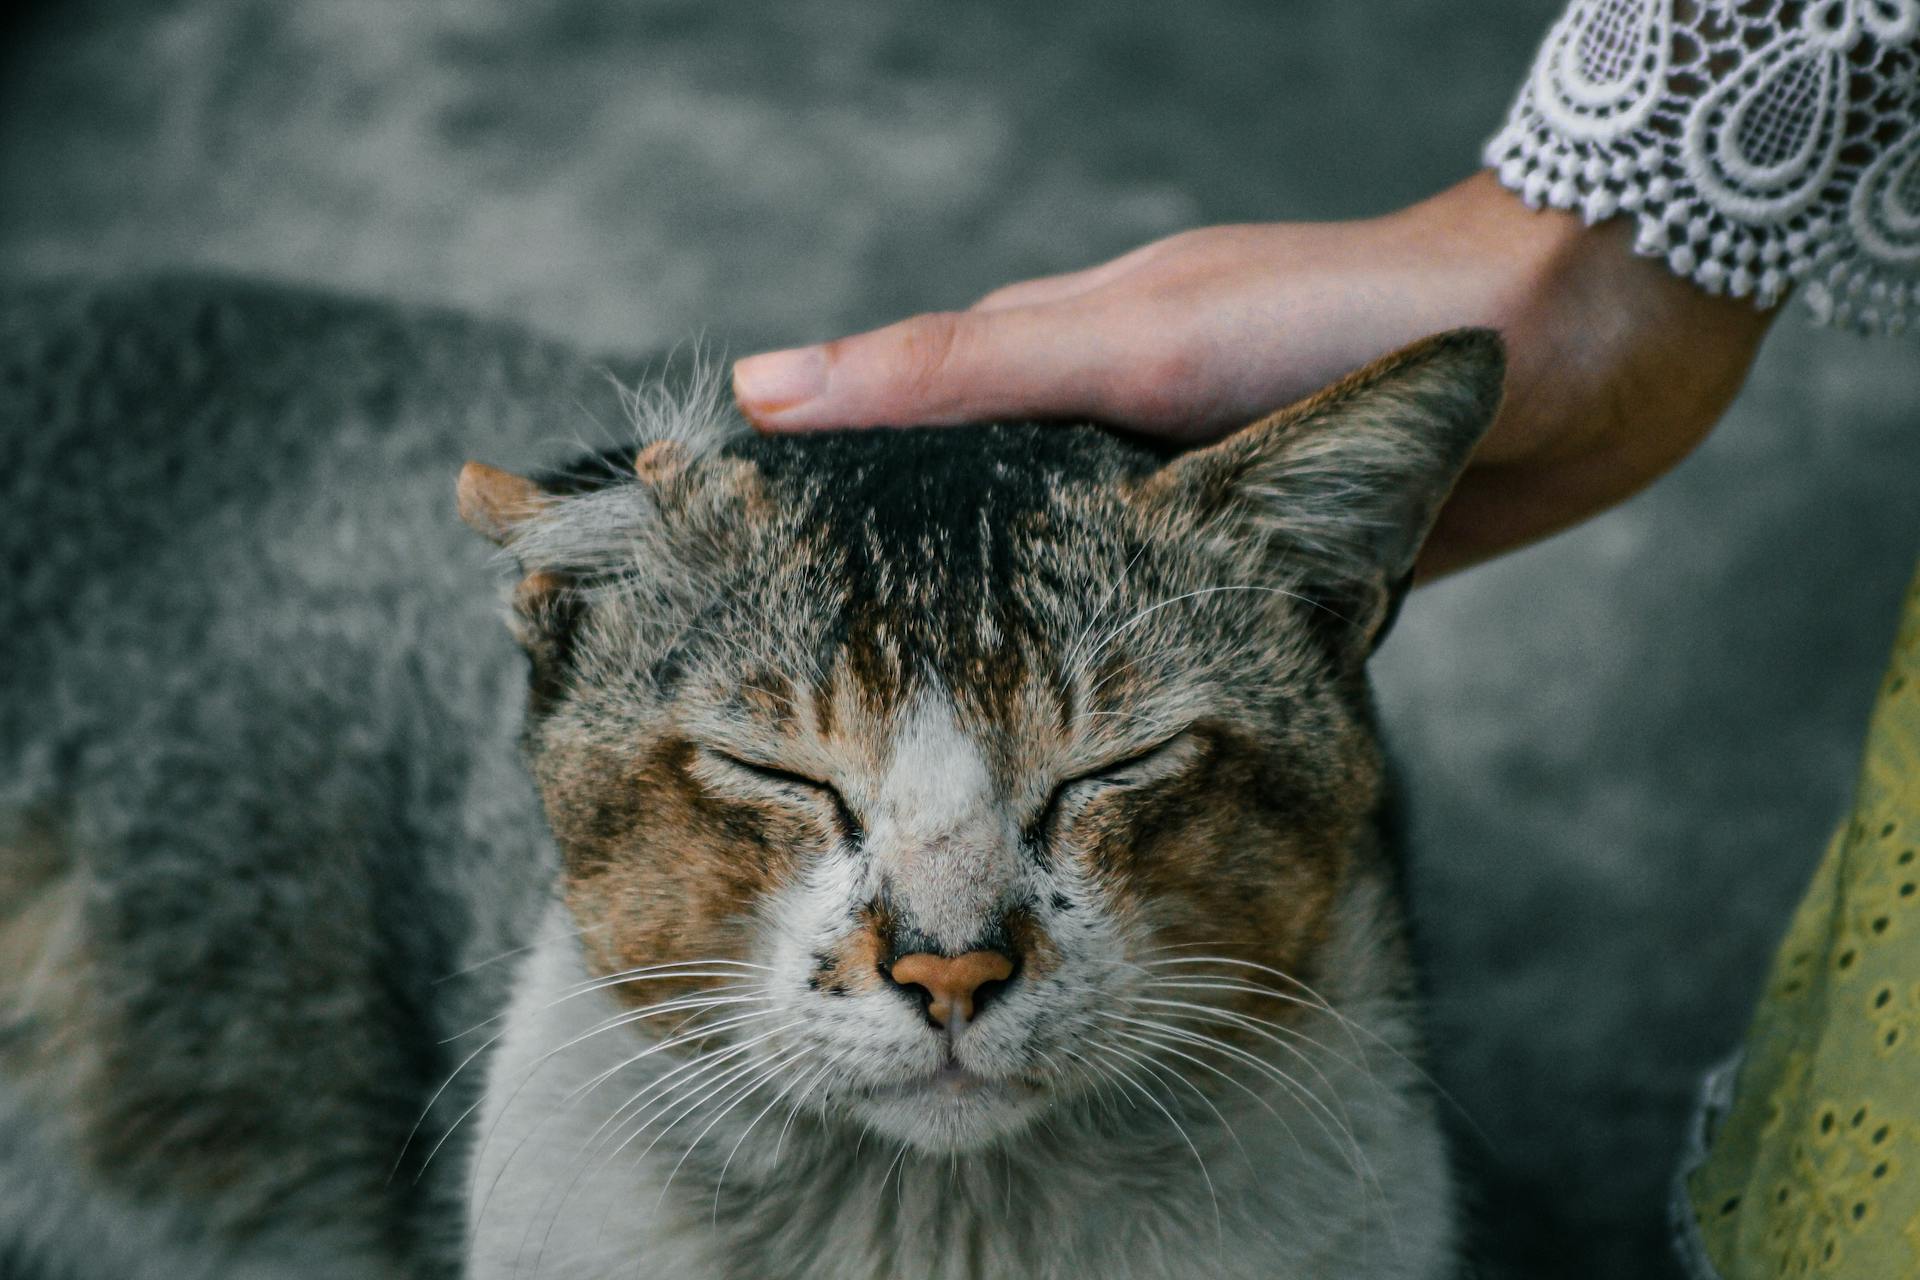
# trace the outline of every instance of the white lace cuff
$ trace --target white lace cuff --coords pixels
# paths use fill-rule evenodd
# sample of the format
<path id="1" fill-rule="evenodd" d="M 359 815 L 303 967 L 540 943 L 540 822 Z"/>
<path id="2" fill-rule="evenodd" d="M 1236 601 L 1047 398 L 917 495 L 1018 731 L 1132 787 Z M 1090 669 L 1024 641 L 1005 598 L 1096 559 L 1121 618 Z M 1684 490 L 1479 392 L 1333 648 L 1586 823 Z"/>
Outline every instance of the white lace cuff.
<path id="1" fill-rule="evenodd" d="M 1796 285 L 1820 320 L 1869 331 L 1899 332 L 1920 310 L 1920 0 L 1575 0 L 1548 36 L 1503 129 L 1487 145 L 1483 159 L 1530 204 L 1580 211 L 1590 224 L 1625 210 L 1638 221 L 1637 248 L 1708 289 L 1771 304 Z"/>

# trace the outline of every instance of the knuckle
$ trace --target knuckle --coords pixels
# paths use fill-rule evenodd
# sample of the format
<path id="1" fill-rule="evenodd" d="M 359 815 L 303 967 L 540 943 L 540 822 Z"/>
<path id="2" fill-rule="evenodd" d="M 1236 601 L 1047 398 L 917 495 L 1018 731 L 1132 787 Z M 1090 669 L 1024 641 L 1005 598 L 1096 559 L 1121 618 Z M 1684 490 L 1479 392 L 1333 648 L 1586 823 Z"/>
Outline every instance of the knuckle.
<path id="1" fill-rule="evenodd" d="M 1186 249 L 1188 250 L 1206 244 L 1209 228 L 1190 228 L 1168 235 L 1148 247 L 1163 252 Z"/>
<path id="2" fill-rule="evenodd" d="M 1213 233 L 1217 228 L 1189 228 L 1152 242 L 1137 251 L 1141 262 L 1188 258 L 1204 253 L 1213 242 Z"/>
<path id="3" fill-rule="evenodd" d="M 900 372 L 905 388 L 917 400 L 927 403 L 941 390 L 946 375 L 952 366 L 961 343 L 964 320 L 958 313 L 940 312 L 920 315 L 904 322 L 902 327 Z"/>
<path id="4" fill-rule="evenodd" d="M 1001 286 L 990 291 L 979 298 L 973 306 L 977 307 L 1001 306 L 1014 303 L 1027 292 L 1025 282 L 1020 282 Z"/>

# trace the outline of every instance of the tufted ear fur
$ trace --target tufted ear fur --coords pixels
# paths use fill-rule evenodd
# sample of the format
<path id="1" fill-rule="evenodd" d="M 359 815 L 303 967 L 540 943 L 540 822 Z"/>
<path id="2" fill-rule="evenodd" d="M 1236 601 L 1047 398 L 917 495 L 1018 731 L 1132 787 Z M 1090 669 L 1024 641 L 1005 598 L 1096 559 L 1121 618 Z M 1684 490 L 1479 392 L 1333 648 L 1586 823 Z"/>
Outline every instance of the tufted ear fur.
<path id="1" fill-rule="evenodd" d="M 460 470 L 456 488 L 457 508 L 462 521 L 498 546 L 508 546 L 518 529 L 550 503 L 552 497 L 532 480 L 474 461 L 469 461 Z"/>
<path id="2" fill-rule="evenodd" d="M 1384 357 L 1314 395 L 1202 450 L 1183 455 L 1147 479 L 1134 498 L 1193 525 L 1231 556 L 1256 558 L 1249 572 L 1285 581 L 1350 626 L 1369 652 L 1382 638 L 1411 579 L 1416 557 L 1444 501 L 1499 407 L 1505 355 L 1498 334 L 1488 329 L 1461 329 L 1432 336 Z"/>
<path id="3" fill-rule="evenodd" d="M 700 550 L 711 526 L 738 523 L 739 505 L 754 493 L 746 464 L 695 467 L 696 453 L 684 440 L 656 439 L 630 454 L 612 450 L 533 480 L 472 461 L 463 466 L 457 485 L 457 506 L 463 521 L 504 550 L 522 575 L 511 597 L 510 628 L 532 661 L 532 687 L 536 705 L 552 701 L 563 691 L 578 632 L 589 620 L 594 599 L 610 590 L 626 588 L 624 624 L 629 630 L 666 624 L 686 602 L 680 599 L 692 585 L 682 542 Z"/>
<path id="4" fill-rule="evenodd" d="M 548 700 L 556 693 L 577 609 L 568 576 L 539 568 L 529 569 L 523 562 L 523 574 L 512 595 L 510 628 L 531 661 L 531 689 L 536 702 Z M 456 486 L 457 508 L 463 522 L 498 546 L 512 551 L 515 543 L 558 498 L 530 479 L 470 460 L 462 467 Z"/>

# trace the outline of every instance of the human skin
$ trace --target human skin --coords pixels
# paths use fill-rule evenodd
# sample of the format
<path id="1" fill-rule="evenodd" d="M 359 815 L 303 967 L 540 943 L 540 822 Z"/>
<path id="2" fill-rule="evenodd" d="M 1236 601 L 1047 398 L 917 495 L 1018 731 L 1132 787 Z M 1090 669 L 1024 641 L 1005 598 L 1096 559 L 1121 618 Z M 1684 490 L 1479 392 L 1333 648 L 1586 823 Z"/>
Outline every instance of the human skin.
<path id="1" fill-rule="evenodd" d="M 1704 291 L 1632 250 L 1632 226 L 1623 218 L 1588 227 L 1574 213 L 1531 209 L 1484 171 L 1422 202 L 1386 216 L 1346 222 L 1224 225 L 1177 234 L 1090 269 L 1004 286 L 964 311 L 927 314 L 821 345 L 748 357 L 734 366 L 734 395 L 749 419 L 768 432 L 909 423 L 952 424 L 1011 417 L 1097 420 L 1182 444 L 1203 441 L 1247 424 L 1392 349 L 1437 330 L 1476 324 L 1500 329 L 1508 346 L 1509 376 L 1502 410 L 1441 515 L 1419 566 L 1427 579 L 1522 546 L 1618 503 L 1678 462 L 1707 434 L 1738 390 L 1776 311 Z"/>

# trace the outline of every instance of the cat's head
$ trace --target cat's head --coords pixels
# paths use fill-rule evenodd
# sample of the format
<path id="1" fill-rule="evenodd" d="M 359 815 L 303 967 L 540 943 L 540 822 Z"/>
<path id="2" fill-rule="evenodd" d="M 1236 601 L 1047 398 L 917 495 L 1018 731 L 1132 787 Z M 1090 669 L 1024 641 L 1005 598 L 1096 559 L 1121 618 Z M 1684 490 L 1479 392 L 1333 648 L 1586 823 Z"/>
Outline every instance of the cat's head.
<path id="1" fill-rule="evenodd" d="M 1023 424 L 762 438 L 678 432 L 538 482 L 470 464 L 459 487 L 464 516 L 507 548 L 521 569 L 513 623 L 533 662 L 527 748 L 563 858 L 563 889 L 594 969 L 635 1015 L 631 1030 L 682 1045 L 735 1049 L 739 1084 L 775 1076 L 791 1096 L 936 1152 L 977 1148 L 1091 1092 L 1169 1039 L 1155 999 L 1252 1019 L 1284 1019 L 1314 978 L 1341 894 L 1371 851 L 1381 772 L 1363 673 L 1437 510 L 1497 406 L 1503 361 L 1496 336 L 1468 329 L 1425 341 L 1211 447 L 1170 458 L 1095 428 Z"/>

